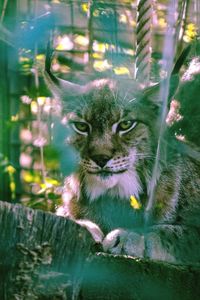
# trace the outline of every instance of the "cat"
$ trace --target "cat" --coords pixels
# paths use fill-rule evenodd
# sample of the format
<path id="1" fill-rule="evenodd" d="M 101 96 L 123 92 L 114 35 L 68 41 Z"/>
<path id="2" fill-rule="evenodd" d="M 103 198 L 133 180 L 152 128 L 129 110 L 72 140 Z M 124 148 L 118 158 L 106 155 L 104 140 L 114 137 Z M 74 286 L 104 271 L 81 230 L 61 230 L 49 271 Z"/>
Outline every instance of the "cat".
<path id="1" fill-rule="evenodd" d="M 62 101 L 68 124 L 72 131 L 72 135 L 68 141 L 76 150 L 79 156 L 79 165 L 77 170 L 65 180 L 62 206 L 58 208 L 57 215 L 69 217 L 88 229 L 96 241 L 101 243 L 104 251 L 114 254 L 122 254 L 182 264 L 200 263 L 200 161 L 193 158 L 189 152 L 177 150 L 174 133 L 167 129 L 163 139 L 163 151 L 159 163 L 150 222 L 146 222 L 146 208 L 151 190 L 151 180 L 156 154 L 159 128 L 160 112 L 159 89 L 157 85 L 145 89 L 132 80 L 104 79 L 93 80 L 82 86 L 56 78 L 50 71 L 50 58 L 47 58 L 46 64 L 45 79 L 52 93 Z M 174 118 L 168 118 L 168 127 L 173 127 Z M 186 83 L 182 82 L 174 99 L 180 94 L 181 85 L 183 89 Z M 200 74 L 195 74 L 193 80 L 199 80 Z"/>

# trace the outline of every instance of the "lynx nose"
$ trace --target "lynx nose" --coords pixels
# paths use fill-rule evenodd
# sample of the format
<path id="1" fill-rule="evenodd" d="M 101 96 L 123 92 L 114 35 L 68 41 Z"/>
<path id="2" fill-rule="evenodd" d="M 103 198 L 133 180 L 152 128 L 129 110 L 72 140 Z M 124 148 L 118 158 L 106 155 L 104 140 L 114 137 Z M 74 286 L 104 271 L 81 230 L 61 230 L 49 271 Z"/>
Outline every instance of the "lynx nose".
<path id="1" fill-rule="evenodd" d="M 112 158 L 106 155 L 95 155 L 91 157 L 92 159 L 96 164 L 102 168 L 106 165 L 106 163 Z"/>

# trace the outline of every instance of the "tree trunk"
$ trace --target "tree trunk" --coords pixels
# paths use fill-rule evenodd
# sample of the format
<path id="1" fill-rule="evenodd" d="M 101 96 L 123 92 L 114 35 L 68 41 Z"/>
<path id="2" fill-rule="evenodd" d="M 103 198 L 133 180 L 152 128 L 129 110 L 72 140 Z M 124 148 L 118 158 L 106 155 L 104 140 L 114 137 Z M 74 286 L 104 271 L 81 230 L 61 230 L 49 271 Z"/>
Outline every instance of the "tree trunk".
<path id="1" fill-rule="evenodd" d="M 147 300 L 172 300 L 200 299 L 200 268 L 196 267 L 177 266 L 170 264 L 120 256 L 116 256 L 100 253 L 94 254 L 95 245 L 89 233 L 83 228 L 64 218 L 48 213 L 0 201 L 0 300 L 7 300 L 16 299 L 20 300 L 45 299 L 71 299 L 92 300 L 96 299 Z"/>

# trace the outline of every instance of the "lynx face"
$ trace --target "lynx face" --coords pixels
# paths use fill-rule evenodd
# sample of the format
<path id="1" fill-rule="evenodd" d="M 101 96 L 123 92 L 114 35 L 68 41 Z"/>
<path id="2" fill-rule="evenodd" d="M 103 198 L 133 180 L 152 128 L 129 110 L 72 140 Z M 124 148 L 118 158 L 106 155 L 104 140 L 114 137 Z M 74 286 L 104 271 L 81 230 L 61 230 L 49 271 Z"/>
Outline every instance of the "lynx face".
<path id="1" fill-rule="evenodd" d="M 129 88 L 127 84 L 117 83 L 110 80 L 97 80 L 85 87 L 85 90 L 81 97 L 75 96 L 71 101 L 67 101 L 69 113 L 67 114 L 69 124 L 73 130 L 74 133 L 71 139 L 71 142 L 80 154 L 80 171 L 86 186 L 86 191 L 91 201 L 105 193 L 109 193 L 112 195 L 117 195 L 122 198 L 126 198 L 134 194 L 137 198 L 142 190 L 142 183 L 138 173 L 143 166 L 148 164 L 152 159 L 153 143 L 155 138 L 156 126 L 156 118 L 157 106 L 142 95 L 139 88 L 131 82 Z"/>

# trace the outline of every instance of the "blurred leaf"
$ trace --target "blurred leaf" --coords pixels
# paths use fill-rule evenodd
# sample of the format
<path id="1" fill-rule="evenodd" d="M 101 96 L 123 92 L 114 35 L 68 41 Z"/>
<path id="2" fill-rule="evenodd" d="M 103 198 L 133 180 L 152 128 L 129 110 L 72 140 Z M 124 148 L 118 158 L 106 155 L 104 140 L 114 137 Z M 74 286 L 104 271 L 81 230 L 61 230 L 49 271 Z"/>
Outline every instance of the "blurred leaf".
<path id="1" fill-rule="evenodd" d="M 59 51 L 68 50 L 72 50 L 74 46 L 74 45 L 69 36 L 65 35 L 61 36 L 58 36 L 56 41 L 57 47 L 56 45 L 56 50 L 61 50 Z"/>
<path id="2" fill-rule="evenodd" d="M 105 53 L 106 49 L 106 44 L 104 43 L 100 43 L 96 41 L 94 41 L 93 46 L 93 50 L 97 52 L 100 52 Z"/>
<path id="3" fill-rule="evenodd" d="M 189 23 L 186 28 L 184 37 L 183 38 L 184 41 L 188 43 L 189 43 L 196 38 L 198 33 L 197 32 L 198 29 L 197 28 L 195 24 L 191 23 Z"/>
<path id="4" fill-rule="evenodd" d="M 39 54 L 36 56 L 36 60 L 43 61 L 45 61 L 45 55 L 43 54 Z"/>
<path id="5" fill-rule="evenodd" d="M 31 104 L 31 111 L 33 114 L 37 114 L 38 110 L 38 105 L 36 101 L 32 101 Z"/>
<path id="6" fill-rule="evenodd" d="M 94 61 L 94 64 L 93 65 L 94 69 L 100 72 L 103 72 L 104 71 L 112 68 L 112 64 L 109 64 L 107 60 L 102 60 L 104 61 Z"/>
<path id="7" fill-rule="evenodd" d="M 5 172 L 8 172 L 9 174 L 13 174 L 17 171 L 16 170 L 12 165 L 9 165 L 5 168 Z"/>
<path id="8" fill-rule="evenodd" d="M 123 75 L 127 74 L 130 75 L 130 72 L 128 68 L 124 67 L 118 67 L 114 68 L 114 73 L 117 75 Z"/>
<path id="9" fill-rule="evenodd" d="M 125 14 L 120 14 L 119 19 L 120 24 L 121 23 L 125 23 L 126 24 L 128 22 L 127 17 Z"/>
<path id="10" fill-rule="evenodd" d="M 19 62 L 22 63 L 30 63 L 31 62 L 30 58 L 26 57 L 24 57 L 20 56 L 19 58 Z"/>
<path id="11" fill-rule="evenodd" d="M 37 100 L 37 102 L 39 106 L 43 106 L 45 104 L 46 98 L 47 97 L 38 97 Z"/>
<path id="12" fill-rule="evenodd" d="M 130 199 L 130 203 L 133 208 L 137 210 L 140 209 L 141 209 L 142 206 L 140 202 L 132 195 L 131 195 Z"/>
<path id="13" fill-rule="evenodd" d="M 14 181 L 11 181 L 10 184 L 10 189 L 12 193 L 15 192 L 16 188 L 16 185 Z"/>
<path id="14" fill-rule="evenodd" d="M 83 12 L 87 13 L 88 11 L 88 3 L 83 3 L 82 5 L 81 3 L 81 7 L 83 11 Z"/>
<path id="15" fill-rule="evenodd" d="M 8 165 L 8 158 L 4 157 L 4 156 L 1 152 L 0 154 L 0 166 L 2 167 L 6 167 L 4 166 Z"/>
<path id="16" fill-rule="evenodd" d="M 60 155 L 58 150 L 54 147 L 50 145 L 46 146 L 45 145 L 44 152 L 44 157 L 45 165 L 47 169 L 52 170 L 59 169 L 59 163 Z"/>
<path id="17" fill-rule="evenodd" d="M 159 18 L 158 22 L 160 27 L 164 29 L 165 27 L 166 29 L 167 25 L 165 18 Z"/>
<path id="18" fill-rule="evenodd" d="M 22 173 L 22 179 L 27 183 L 41 183 L 42 180 L 41 177 L 40 173 L 36 171 L 23 170 Z"/>
<path id="19" fill-rule="evenodd" d="M 50 200 L 54 200 L 59 199 L 62 197 L 58 194 L 56 194 L 51 192 L 49 194 L 48 192 L 48 197 Z"/>
<path id="20" fill-rule="evenodd" d="M 74 42 L 82 46 L 88 46 L 89 42 L 89 41 L 88 37 L 86 37 L 82 35 L 79 35 L 74 38 Z"/>
<path id="21" fill-rule="evenodd" d="M 11 118 L 11 122 L 15 122 L 19 121 L 19 115 L 17 113 L 16 115 L 12 115 Z"/>
<path id="22" fill-rule="evenodd" d="M 61 183 L 57 180 L 49 177 L 46 177 L 45 180 L 46 184 L 48 184 L 50 186 L 59 186 L 60 184 Z"/>
<path id="23" fill-rule="evenodd" d="M 103 59 L 104 55 L 103 53 L 94 52 L 92 55 L 94 59 Z"/>

